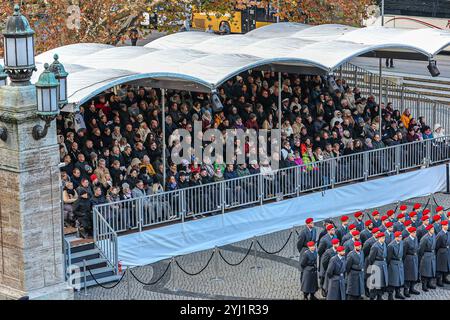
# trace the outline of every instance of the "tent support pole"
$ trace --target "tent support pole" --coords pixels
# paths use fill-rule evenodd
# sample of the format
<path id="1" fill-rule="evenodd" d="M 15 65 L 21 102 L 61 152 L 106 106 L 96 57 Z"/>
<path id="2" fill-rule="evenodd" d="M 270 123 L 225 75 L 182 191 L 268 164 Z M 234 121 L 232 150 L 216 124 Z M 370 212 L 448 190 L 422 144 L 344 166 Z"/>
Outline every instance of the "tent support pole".
<path id="1" fill-rule="evenodd" d="M 382 100 L 382 91 L 383 93 L 382 86 L 382 58 L 379 58 L 379 131 L 380 139 L 382 139 L 382 106 L 381 108 Z"/>
<path id="2" fill-rule="evenodd" d="M 162 183 L 163 190 L 165 190 L 166 180 L 166 176 L 167 170 L 166 165 L 167 161 L 166 156 L 166 136 L 165 115 L 165 89 L 162 88 L 161 91 L 162 97 L 161 101 L 162 113 L 162 141 L 163 141 L 162 145 L 163 171 L 163 185 Z"/>
<path id="3" fill-rule="evenodd" d="M 282 120 L 282 99 L 281 95 L 282 89 L 282 79 L 281 72 L 278 72 L 278 111 L 278 124 L 280 132 L 281 134 Z"/>

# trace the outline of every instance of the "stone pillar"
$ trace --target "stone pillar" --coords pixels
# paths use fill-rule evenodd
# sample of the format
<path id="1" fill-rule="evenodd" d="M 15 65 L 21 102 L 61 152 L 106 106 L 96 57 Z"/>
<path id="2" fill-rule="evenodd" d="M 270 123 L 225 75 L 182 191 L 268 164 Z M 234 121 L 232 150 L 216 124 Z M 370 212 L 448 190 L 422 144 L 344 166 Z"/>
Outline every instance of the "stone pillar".
<path id="1" fill-rule="evenodd" d="M 72 291 L 64 282 L 64 258 L 62 240 L 62 222 L 60 200 L 59 152 L 54 121 L 46 137 L 38 141 L 32 138 L 32 129 L 37 124 L 43 124 L 36 114 L 36 90 L 34 85 L 27 86 L 8 86 L 0 87 L 0 125 L 8 129 L 8 137 L 6 142 L 0 141 L 0 297 L 14 299 L 27 295 L 32 299 L 69 299 L 72 295 Z"/>

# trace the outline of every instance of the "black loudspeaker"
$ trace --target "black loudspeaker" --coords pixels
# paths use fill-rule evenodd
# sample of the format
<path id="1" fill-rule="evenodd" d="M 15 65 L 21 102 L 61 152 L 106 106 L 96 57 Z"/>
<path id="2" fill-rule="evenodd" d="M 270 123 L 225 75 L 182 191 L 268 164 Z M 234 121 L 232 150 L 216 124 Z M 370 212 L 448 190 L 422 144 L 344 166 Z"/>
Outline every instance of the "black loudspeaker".
<path id="1" fill-rule="evenodd" d="M 329 90 L 332 94 L 333 93 L 340 89 L 339 88 L 333 76 L 329 76 L 328 79 L 328 84 Z"/>
<path id="2" fill-rule="evenodd" d="M 440 72 L 438 68 L 437 67 L 437 62 L 434 60 L 430 60 L 428 65 L 427 68 L 430 73 L 432 77 L 436 77 L 440 75 Z"/>
<path id="3" fill-rule="evenodd" d="M 223 105 L 220 100 L 219 95 L 218 97 L 217 93 L 213 93 L 211 97 L 212 107 L 213 111 L 215 112 L 219 112 L 223 110 Z"/>

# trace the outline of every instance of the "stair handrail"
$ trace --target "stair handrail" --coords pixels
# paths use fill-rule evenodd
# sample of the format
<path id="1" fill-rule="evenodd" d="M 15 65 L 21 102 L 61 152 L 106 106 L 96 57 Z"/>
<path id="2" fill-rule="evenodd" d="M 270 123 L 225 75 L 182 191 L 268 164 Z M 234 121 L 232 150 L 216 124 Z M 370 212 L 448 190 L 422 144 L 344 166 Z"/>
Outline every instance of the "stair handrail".
<path id="1" fill-rule="evenodd" d="M 67 280 L 69 276 L 68 271 L 72 261 L 71 254 L 71 245 L 67 238 L 63 236 L 64 250 L 64 255 L 65 253 L 64 260 L 64 269 L 65 279 Z"/>
<path id="2" fill-rule="evenodd" d="M 114 270 L 114 274 L 118 274 L 118 235 L 107 221 L 98 210 L 95 206 L 93 209 L 93 218 L 94 228 L 93 236 L 95 245 L 99 250 L 101 254 L 107 261 Z M 99 235 L 99 230 L 101 231 Z"/>

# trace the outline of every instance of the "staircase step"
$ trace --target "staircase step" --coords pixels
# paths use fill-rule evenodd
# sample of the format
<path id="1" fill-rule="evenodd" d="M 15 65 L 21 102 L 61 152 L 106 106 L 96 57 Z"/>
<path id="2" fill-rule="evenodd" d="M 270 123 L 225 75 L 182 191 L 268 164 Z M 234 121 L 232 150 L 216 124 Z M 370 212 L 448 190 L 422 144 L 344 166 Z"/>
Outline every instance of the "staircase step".
<path id="1" fill-rule="evenodd" d="M 72 255 L 78 252 L 80 252 L 93 249 L 96 248 L 94 242 L 90 242 L 90 243 L 78 245 L 76 246 L 72 246 L 71 249 L 71 253 Z"/>
<path id="2" fill-rule="evenodd" d="M 99 280 L 100 279 L 109 277 L 115 275 L 114 271 L 111 267 L 107 266 L 109 267 L 104 267 L 91 270 L 87 272 L 86 273 L 86 280 L 89 281 L 93 280 L 93 277 L 91 276 L 91 272 L 93 276 L 94 274 L 95 279 Z M 84 272 L 81 272 L 77 275 L 72 275 L 72 280 L 79 279 L 82 284 L 84 280 Z"/>
<path id="3" fill-rule="evenodd" d="M 86 261 L 86 268 L 87 270 L 91 270 L 100 268 L 108 266 L 107 260 L 103 258 L 98 258 L 94 259 L 91 259 Z M 83 269 L 83 263 L 81 260 L 80 262 L 74 263 L 72 264 L 75 265 L 76 265 L 82 269 Z"/>
<path id="4" fill-rule="evenodd" d="M 100 257 L 100 251 L 96 248 L 88 250 L 82 251 L 81 251 L 71 254 L 71 263 L 74 264 L 78 262 L 82 262 L 84 260 L 90 260 L 95 259 Z"/>
<path id="5" fill-rule="evenodd" d="M 103 284 L 107 284 L 113 282 L 117 282 L 123 276 L 119 275 L 114 275 L 112 276 L 111 276 L 99 279 L 96 279 L 98 283 Z M 97 284 L 94 279 L 89 281 L 87 281 L 86 286 L 89 287 L 96 286 Z M 112 283 L 111 285 L 113 285 Z"/>

